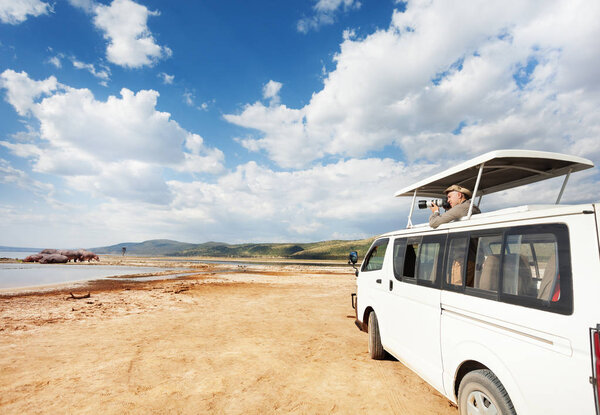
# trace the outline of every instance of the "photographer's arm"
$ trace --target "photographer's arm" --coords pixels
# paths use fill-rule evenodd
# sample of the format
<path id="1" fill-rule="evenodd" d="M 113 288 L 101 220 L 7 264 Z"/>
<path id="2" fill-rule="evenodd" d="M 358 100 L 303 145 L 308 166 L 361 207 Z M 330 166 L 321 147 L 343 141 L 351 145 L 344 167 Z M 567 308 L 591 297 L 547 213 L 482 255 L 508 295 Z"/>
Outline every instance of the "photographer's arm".
<path id="1" fill-rule="evenodd" d="M 444 223 L 448 223 L 458 219 L 465 215 L 464 210 L 459 204 L 444 213 L 440 215 L 439 212 L 439 207 L 435 212 L 433 207 L 432 209 L 433 213 L 431 215 L 429 219 L 429 224 L 432 228 L 436 228 L 440 225 Z"/>

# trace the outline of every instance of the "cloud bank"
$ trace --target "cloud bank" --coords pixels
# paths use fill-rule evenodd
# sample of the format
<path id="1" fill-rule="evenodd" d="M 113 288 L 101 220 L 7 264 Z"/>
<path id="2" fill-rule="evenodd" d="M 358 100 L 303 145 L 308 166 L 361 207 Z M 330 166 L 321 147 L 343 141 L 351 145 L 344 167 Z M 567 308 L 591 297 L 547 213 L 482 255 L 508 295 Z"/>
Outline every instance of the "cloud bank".
<path id="1" fill-rule="evenodd" d="M 229 122 L 258 131 L 260 136 L 250 136 L 239 141 L 250 151 L 261 151 L 283 168 L 301 168 L 326 157 L 363 157 L 391 146 L 400 150 L 408 160 L 434 159 L 451 156 L 460 148 L 462 160 L 496 148 L 524 148 L 566 152 L 593 158 L 600 156 L 600 149 L 592 143 L 600 131 L 600 85 L 597 81 L 597 68 L 600 63 L 600 50 L 595 43 L 600 36 L 600 26 L 596 22 L 600 12 L 600 2 L 554 0 L 541 2 L 491 1 L 479 4 L 468 1 L 446 2 L 408 1 L 404 12 L 395 11 L 389 27 L 359 39 L 347 35 L 334 59 L 335 69 L 326 75 L 322 90 L 314 93 L 309 103 L 301 108 L 290 108 L 284 104 L 267 106 L 260 102 L 246 104 L 241 112 L 224 115 Z"/>
<path id="2" fill-rule="evenodd" d="M 62 176 L 71 186 L 112 198 L 164 203 L 171 197 L 163 175 L 164 168 L 183 173 L 220 173 L 223 168 L 224 155 L 219 149 L 206 147 L 201 136 L 185 130 L 165 112 L 156 111 L 156 106 L 159 94 L 152 90 L 141 90 L 136 93 L 126 88 L 121 89 L 120 97 L 110 95 L 106 101 L 97 100 L 90 90 L 73 88 L 61 84 L 53 77 L 40 81 L 32 80 L 27 73 L 7 70 L 0 74 L 0 87 L 6 89 L 6 99 L 22 117 L 33 117 L 39 125 L 39 140 L 33 143 L 0 142 L 4 146 L 20 157 L 31 158 L 35 172 Z"/>

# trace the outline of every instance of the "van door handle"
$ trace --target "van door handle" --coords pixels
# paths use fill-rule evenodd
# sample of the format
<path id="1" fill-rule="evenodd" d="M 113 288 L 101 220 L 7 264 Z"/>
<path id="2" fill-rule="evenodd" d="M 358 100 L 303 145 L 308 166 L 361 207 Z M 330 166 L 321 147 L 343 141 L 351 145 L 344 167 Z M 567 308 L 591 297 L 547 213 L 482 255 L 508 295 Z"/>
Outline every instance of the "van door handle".
<path id="1" fill-rule="evenodd" d="M 389 291 L 392 291 L 393 289 L 393 280 L 389 280 Z"/>
<path id="2" fill-rule="evenodd" d="M 376 283 L 381 284 L 382 282 L 382 280 L 381 279 L 377 279 L 376 282 Z"/>

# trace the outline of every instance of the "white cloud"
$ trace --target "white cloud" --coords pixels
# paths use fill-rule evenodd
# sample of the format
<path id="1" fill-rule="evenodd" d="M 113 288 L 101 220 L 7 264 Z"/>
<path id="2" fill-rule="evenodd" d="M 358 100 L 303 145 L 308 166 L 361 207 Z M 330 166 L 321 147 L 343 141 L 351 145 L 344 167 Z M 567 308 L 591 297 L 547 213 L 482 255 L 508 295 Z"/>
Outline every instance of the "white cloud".
<path id="1" fill-rule="evenodd" d="M 192 107 L 195 106 L 194 100 L 195 98 L 192 92 L 188 91 L 185 91 L 183 94 L 183 99 L 185 104 Z"/>
<path id="2" fill-rule="evenodd" d="M 147 25 L 148 16 L 160 16 L 159 11 L 151 11 L 145 6 L 129 0 L 113 0 L 109 6 L 90 0 L 68 0 L 72 5 L 82 9 L 89 14 L 93 14 L 93 21 L 96 27 L 102 31 L 104 37 L 108 42 L 106 54 L 107 60 L 117 65 L 132 68 L 138 68 L 155 64 L 159 60 L 171 56 L 172 52 L 168 47 L 158 45 Z"/>
<path id="3" fill-rule="evenodd" d="M 1 22 L 15 25 L 24 22 L 29 15 L 35 17 L 52 12 L 52 7 L 47 3 L 37 0 L 0 0 L 0 20 Z"/>
<path id="4" fill-rule="evenodd" d="M 552 150 L 597 157 L 599 144 L 593 145 L 600 123 L 600 86 L 596 69 L 600 63 L 600 51 L 594 39 L 600 38 L 600 2 L 557 0 L 548 2 L 494 1 L 477 4 L 465 0 L 453 2 L 408 1 L 405 12 L 395 12 L 390 27 L 360 39 L 347 35 L 334 59 L 336 68 L 325 77 L 323 89 L 314 93 L 309 104 L 296 110 L 283 104 L 267 107 L 259 103 L 247 104 L 240 113 L 224 116 L 232 123 L 257 130 L 260 135 L 239 140 L 250 151 L 263 151 L 282 167 L 301 167 L 327 156 L 361 157 L 391 145 L 398 147 L 409 160 L 424 158 L 432 159 L 459 152 L 463 159 L 493 149 L 511 147 Z"/>
<path id="5" fill-rule="evenodd" d="M 105 66 L 101 69 L 97 70 L 93 64 L 87 64 L 76 59 L 72 58 L 71 60 L 73 65 L 77 69 L 86 70 L 90 73 L 95 77 L 101 80 L 105 83 L 110 79 L 110 69 Z"/>
<path id="6" fill-rule="evenodd" d="M 61 85 L 53 77 L 43 81 L 32 81 L 26 73 L 7 70 L 0 75 L 1 86 L 7 90 L 7 99 L 21 115 L 31 114 L 39 124 L 39 139 L 34 143 L 0 142 L 17 156 L 31 159 L 37 172 L 64 176 L 81 190 L 93 191 L 104 196 L 128 199 L 140 199 L 154 203 L 168 203 L 168 193 L 163 174 L 164 169 L 189 173 L 217 173 L 223 170 L 224 154 L 219 150 L 205 146 L 201 137 L 185 130 L 165 112 L 156 111 L 158 92 L 151 90 L 143 90 L 136 93 L 125 88 L 121 89 L 121 97 L 109 96 L 106 101 L 97 101 L 89 89 L 76 89 Z M 113 181 L 120 176 L 129 178 L 113 185 Z M 39 101 L 41 94 L 49 95 Z"/>
<path id="7" fill-rule="evenodd" d="M 271 105 L 278 104 L 280 100 L 279 93 L 282 87 L 282 83 L 275 81 L 271 80 L 263 86 L 263 98 L 270 100 Z"/>
<path id="8" fill-rule="evenodd" d="M 196 98 L 193 92 L 189 91 L 186 90 L 183 94 L 183 102 L 190 107 L 192 107 L 202 111 L 208 111 L 210 105 L 216 101 L 214 100 L 204 102 L 197 106 L 195 102 Z"/>
<path id="9" fill-rule="evenodd" d="M 61 63 L 62 56 L 58 55 L 48 58 L 48 62 L 54 66 L 59 69 L 62 67 L 62 61 Z"/>
<path id="10" fill-rule="evenodd" d="M 170 192 L 166 184 L 161 171 L 150 164 L 133 160 L 127 160 L 108 164 L 102 168 L 98 175 L 91 176 L 87 175 L 71 176 L 66 177 L 68 188 L 85 189 L 98 197 L 106 197 L 123 202 L 131 202 L 136 203 L 140 201 L 160 205 L 168 204 L 171 198 Z"/>
<path id="11" fill-rule="evenodd" d="M 68 0 L 70 4 L 83 10 L 88 13 L 92 13 L 97 4 L 94 0 Z"/>
<path id="12" fill-rule="evenodd" d="M 307 162 L 324 156 L 324 152 L 316 136 L 307 134 L 305 130 L 305 109 L 297 110 L 289 108 L 284 105 L 277 105 L 268 107 L 259 102 L 246 106 L 240 115 L 228 114 L 224 115 L 225 120 L 244 127 L 258 130 L 266 133 L 263 139 L 246 138 L 238 140 L 244 147 L 251 151 L 266 149 L 270 157 L 282 166 L 300 168 Z"/>
<path id="13" fill-rule="evenodd" d="M 177 168 L 179 171 L 193 173 L 218 173 L 224 170 L 223 165 L 225 157 L 223 152 L 221 150 L 214 148 L 207 148 L 204 144 L 203 138 L 197 134 L 189 134 L 186 139 L 185 146 L 188 152 L 184 153 L 185 162 Z"/>
<path id="14" fill-rule="evenodd" d="M 169 85 L 173 84 L 175 75 L 170 75 L 163 72 L 161 72 L 158 76 L 162 81 L 164 84 Z"/>
<path id="15" fill-rule="evenodd" d="M 174 198 L 171 208 L 174 218 L 192 229 L 178 231 L 191 234 L 198 232 L 202 240 L 215 239 L 241 242 L 250 239 L 254 241 L 272 240 L 275 235 L 287 241 L 328 239 L 333 232 L 342 230 L 356 237 L 370 236 L 373 228 L 383 231 L 388 227 L 402 227 L 397 217 L 401 205 L 405 205 L 410 201 L 393 198 L 393 194 L 398 188 L 408 184 L 424 173 L 431 172 L 435 165 L 423 164 L 412 168 L 390 159 L 356 159 L 318 166 L 304 170 L 289 172 L 276 171 L 252 162 L 238 166 L 236 170 L 219 178 L 216 183 L 195 182 L 185 183 L 174 181 L 169 182 Z"/>
<path id="16" fill-rule="evenodd" d="M 9 69 L 0 74 L 0 87 L 7 89 L 6 99 L 15 109 L 21 116 L 27 115 L 34 104 L 34 100 L 43 95 L 47 95 L 56 90 L 58 86 L 56 78 L 52 76 L 43 81 L 37 81 L 31 80 L 25 72 L 18 73 Z"/>
<path id="17" fill-rule="evenodd" d="M 54 191 L 53 185 L 45 183 L 32 179 L 28 174 L 21 170 L 13 168 L 8 161 L 0 158 L 0 183 L 13 185 L 32 192 L 43 197 L 50 197 Z"/>
<path id="18" fill-rule="evenodd" d="M 361 3 L 357 0 L 318 0 L 313 7 L 314 15 L 300 19 L 297 24 L 297 30 L 302 33 L 306 33 L 312 30 L 317 30 L 322 26 L 332 24 L 335 22 L 335 15 L 340 8 L 345 12 L 351 10 L 356 10 L 361 7 Z"/>
<path id="19" fill-rule="evenodd" d="M 99 175 L 67 177 L 67 187 L 74 189 L 86 189 L 102 203 L 89 207 L 73 206 L 66 215 L 64 210 L 54 210 L 45 217 L 49 223 L 58 222 L 62 225 L 58 236 L 42 236 L 56 244 L 73 245 L 73 242 L 58 242 L 81 229 L 81 222 L 86 224 L 86 246 L 107 244 L 105 230 L 110 229 L 111 243 L 158 238 L 166 238 L 194 242 L 213 240 L 229 242 L 301 241 L 313 241 L 341 234 L 348 238 L 368 237 L 375 233 L 406 226 L 404 212 L 409 201 L 391 197 L 397 189 L 415 180 L 419 174 L 432 172 L 436 165 L 422 164 L 413 169 L 393 160 L 366 159 L 342 161 L 295 172 L 279 172 L 250 161 L 212 182 L 201 181 L 185 182 L 171 179 L 164 188 L 164 182 L 143 164 L 128 162 L 113 164 Z M 4 215 L 7 227 L 13 228 L 24 216 Z M 187 147 L 194 151 L 201 149 L 204 145 L 199 137 L 193 137 Z M 39 223 L 35 217 L 31 217 L 31 223 Z M 73 235 L 69 237 L 73 240 L 81 240 Z M 131 192 L 135 188 L 139 195 Z"/>
<path id="20" fill-rule="evenodd" d="M 94 24 L 100 29 L 104 31 L 104 36 L 109 42 L 107 49 L 107 59 L 114 64 L 134 68 L 151 65 L 160 59 L 170 56 L 172 52 L 169 48 L 157 45 L 147 26 L 147 20 L 149 16 L 158 16 L 159 12 L 151 12 L 144 6 L 129 0 L 113 0 L 110 6 L 97 5 L 95 11 Z"/>

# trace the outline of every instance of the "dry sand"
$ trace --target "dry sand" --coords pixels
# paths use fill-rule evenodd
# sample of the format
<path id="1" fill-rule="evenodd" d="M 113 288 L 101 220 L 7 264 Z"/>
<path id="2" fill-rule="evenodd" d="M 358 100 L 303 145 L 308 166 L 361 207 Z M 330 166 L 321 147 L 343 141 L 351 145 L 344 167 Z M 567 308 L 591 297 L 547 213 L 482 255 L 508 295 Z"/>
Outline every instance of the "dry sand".
<path id="1" fill-rule="evenodd" d="M 259 414 L 276 413 L 317 414 L 457 414 L 457 410 L 442 396 L 399 362 L 393 360 L 373 361 L 367 354 L 367 335 L 356 328 L 349 295 L 355 290 L 355 280 L 351 269 L 344 267 L 315 267 L 291 265 L 211 266 L 187 263 L 198 272 L 173 280 L 138 282 L 106 279 L 74 286 L 0 296 L 0 414 L 65 413 L 176 413 Z M 157 260 L 112 258 L 113 263 L 161 265 Z M 71 293 L 81 295 L 90 291 L 90 298 L 68 299 Z"/>

